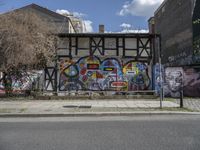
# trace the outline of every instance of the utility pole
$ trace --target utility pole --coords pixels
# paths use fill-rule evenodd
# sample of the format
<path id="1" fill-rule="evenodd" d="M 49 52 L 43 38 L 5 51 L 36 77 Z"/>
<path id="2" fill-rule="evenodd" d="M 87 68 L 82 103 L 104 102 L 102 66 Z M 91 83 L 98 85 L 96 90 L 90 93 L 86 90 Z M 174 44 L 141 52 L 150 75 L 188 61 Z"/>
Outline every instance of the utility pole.
<path id="1" fill-rule="evenodd" d="M 180 94 L 180 108 L 183 108 L 183 73 L 182 75 L 181 81 Z"/>
<path id="2" fill-rule="evenodd" d="M 161 50 L 161 35 L 159 35 L 159 43 L 158 47 L 159 55 L 159 63 L 160 77 L 160 87 L 161 85 L 160 90 L 160 107 L 162 110 L 163 105 L 162 107 L 163 96 L 164 98 L 163 91 L 163 79 L 162 66 L 162 62 L 161 57 L 162 59 Z"/>

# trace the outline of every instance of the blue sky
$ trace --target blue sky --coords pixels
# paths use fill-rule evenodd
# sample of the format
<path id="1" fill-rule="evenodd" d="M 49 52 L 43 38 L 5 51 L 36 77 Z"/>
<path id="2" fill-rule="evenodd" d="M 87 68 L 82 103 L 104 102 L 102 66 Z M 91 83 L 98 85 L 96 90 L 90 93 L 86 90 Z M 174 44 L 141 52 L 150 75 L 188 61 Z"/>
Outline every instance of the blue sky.
<path id="1" fill-rule="evenodd" d="M 82 19 L 91 22 L 87 25 L 91 26 L 93 31 L 96 32 L 98 31 L 98 24 L 105 24 L 105 30 L 109 32 L 120 32 L 125 29 L 131 30 L 142 29 L 147 29 L 148 25 L 147 21 L 151 15 L 152 15 L 156 8 L 160 5 L 163 0 L 0 0 L 3 1 L 3 5 L 0 6 L 0 12 L 2 13 L 14 9 L 22 7 L 29 4 L 34 3 L 42 6 L 54 11 L 59 10 L 66 10 L 70 12 L 76 12 L 77 14 L 81 14 Z"/>

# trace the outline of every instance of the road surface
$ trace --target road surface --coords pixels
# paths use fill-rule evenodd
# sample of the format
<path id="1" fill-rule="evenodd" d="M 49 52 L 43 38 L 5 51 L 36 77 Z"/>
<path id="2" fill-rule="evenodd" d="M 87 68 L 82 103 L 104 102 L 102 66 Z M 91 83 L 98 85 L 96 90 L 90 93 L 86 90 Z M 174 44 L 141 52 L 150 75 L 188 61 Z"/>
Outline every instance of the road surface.
<path id="1" fill-rule="evenodd" d="M 124 117 L 83 117 L 49 118 L 0 118 L 0 150 L 200 150 L 200 116 L 174 116 L 170 115 L 168 116 L 146 116 Z"/>

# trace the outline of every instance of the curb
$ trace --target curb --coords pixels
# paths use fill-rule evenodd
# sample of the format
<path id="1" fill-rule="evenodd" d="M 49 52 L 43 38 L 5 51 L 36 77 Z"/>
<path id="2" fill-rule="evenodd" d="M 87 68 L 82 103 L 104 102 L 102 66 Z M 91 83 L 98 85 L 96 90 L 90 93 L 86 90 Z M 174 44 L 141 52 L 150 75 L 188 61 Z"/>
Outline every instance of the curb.
<path id="1" fill-rule="evenodd" d="M 167 112 L 100 112 L 90 113 L 92 112 L 84 113 L 66 113 L 48 114 L 13 114 L 9 113 L 0 114 L 0 118 L 4 118 L 21 117 L 34 117 L 32 118 L 39 117 L 93 117 L 112 116 L 134 116 L 153 115 L 200 115 L 200 112 L 171 112 L 165 111 Z"/>

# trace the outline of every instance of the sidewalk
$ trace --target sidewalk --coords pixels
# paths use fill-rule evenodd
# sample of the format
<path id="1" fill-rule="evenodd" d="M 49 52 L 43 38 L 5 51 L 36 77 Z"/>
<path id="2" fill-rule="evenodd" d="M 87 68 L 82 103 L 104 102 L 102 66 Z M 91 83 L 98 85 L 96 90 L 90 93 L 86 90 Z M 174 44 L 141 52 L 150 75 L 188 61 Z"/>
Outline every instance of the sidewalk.
<path id="1" fill-rule="evenodd" d="M 123 115 L 146 114 L 165 114 L 188 113 L 186 110 L 177 108 L 180 106 L 176 103 L 171 101 L 163 101 L 163 109 L 159 109 L 160 107 L 160 102 L 157 100 L 127 100 L 124 99 L 120 100 L 49 100 L 51 101 L 43 100 L 31 100 L 9 101 L 0 101 L 0 117 L 16 117 L 21 116 L 28 117 L 30 116 L 35 117 L 50 116 L 48 117 L 55 116 L 73 116 L 104 115 Z"/>
<path id="2" fill-rule="evenodd" d="M 198 111 L 199 113 L 200 109 L 200 100 L 194 99 L 190 99 L 185 101 L 184 102 L 184 106 L 194 111 Z"/>

